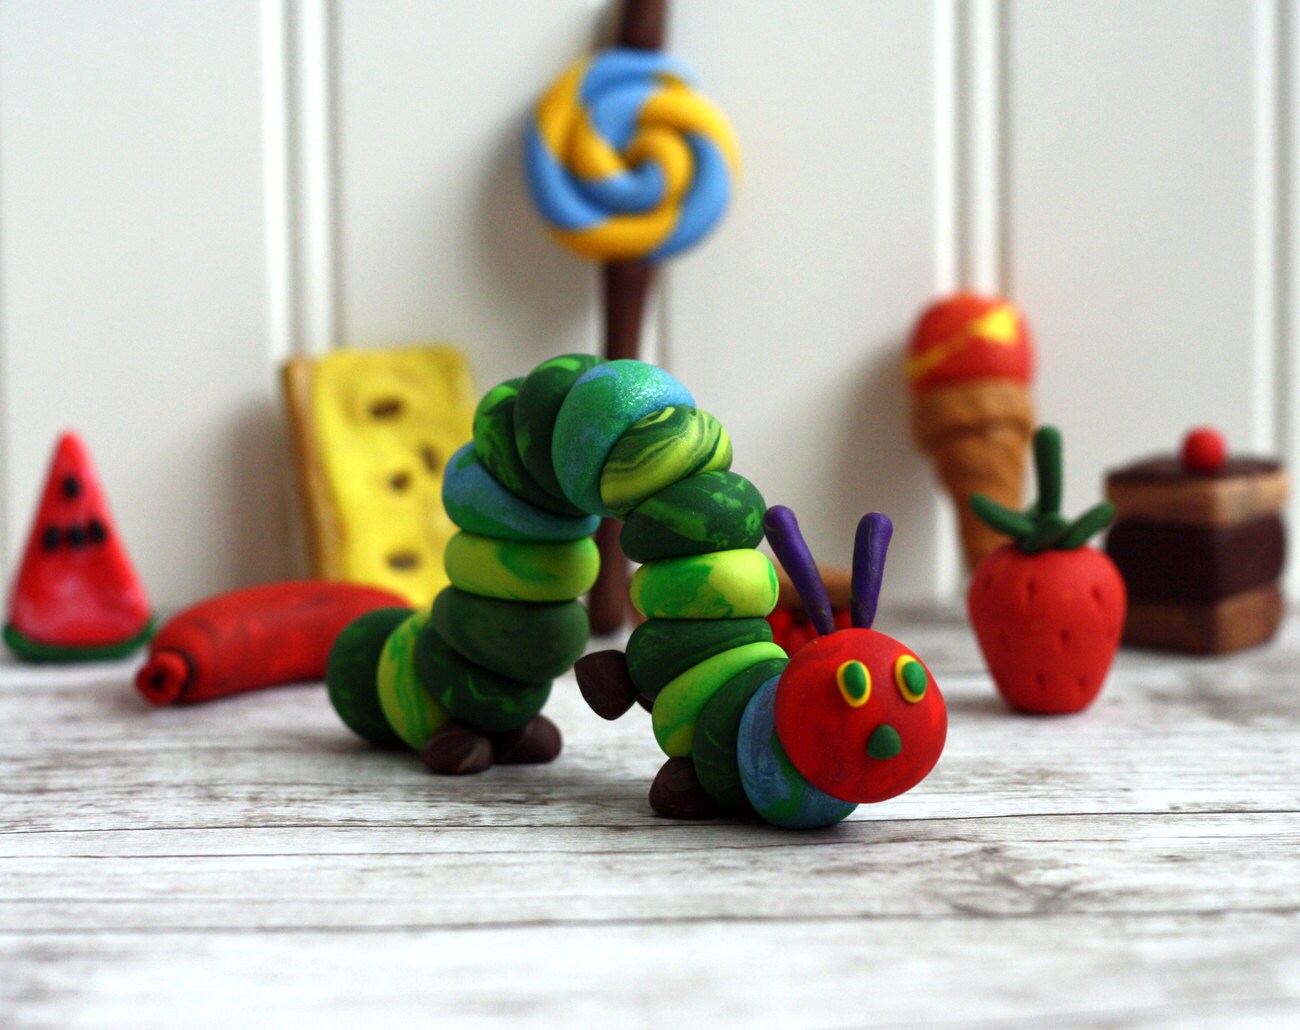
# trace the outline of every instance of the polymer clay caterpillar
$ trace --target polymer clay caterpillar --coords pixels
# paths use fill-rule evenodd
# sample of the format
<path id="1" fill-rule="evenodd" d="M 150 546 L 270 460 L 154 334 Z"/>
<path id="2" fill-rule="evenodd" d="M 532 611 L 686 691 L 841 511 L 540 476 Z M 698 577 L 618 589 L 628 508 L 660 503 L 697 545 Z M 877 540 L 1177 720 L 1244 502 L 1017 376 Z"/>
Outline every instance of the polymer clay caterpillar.
<path id="1" fill-rule="evenodd" d="M 554 678 L 568 670 L 586 647 L 589 623 L 578 598 L 592 586 L 600 563 L 591 537 L 602 515 L 624 519 L 620 545 L 630 559 L 645 563 L 631 582 L 632 602 L 651 620 L 641 627 L 641 654 L 652 668 L 677 667 L 673 675 L 729 649 L 742 652 L 724 660 L 736 669 L 761 659 L 784 659 L 763 617 L 776 605 L 777 581 L 771 562 L 753 548 L 762 539 L 763 498 L 749 481 L 729 471 L 733 449 L 725 429 L 669 374 L 642 362 L 570 354 L 543 363 L 526 377 L 499 384 L 482 399 L 473 419 L 473 440 L 449 460 L 442 490 L 447 514 L 460 530 L 446 547 L 445 564 L 451 586 L 440 592 L 430 611 L 371 613 L 344 629 L 335 643 L 326 677 L 332 703 L 347 726 L 379 745 L 407 744 L 437 773 L 476 772 L 496 762 L 548 761 L 560 751 L 559 733 L 540 713 Z M 663 733 L 689 743 L 689 725 L 666 721 Z"/>
<path id="2" fill-rule="evenodd" d="M 841 821 L 861 803 L 882 801 L 911 789 L 930 772 L 940 756 L 946 736 L 946 706 L 927 667 L 900 642 L 872 629 L 892 525 L 886 516 L 874 512 L 861 519 L 855 543 L 850 628 L 836 630 L 826 590 L 790 509 L 776 506 L 763 519 L 768 539 L 802 597 L 810 619 L 820 634 L 787 661 L 782 651 L 772 655 L 760 644 L 726 642 L 734 620 L 716 621 L 712 634 L 722 646 L 692 666 L 684 648 L 664 663 L 648 642 L 660 633 L 648 622 L 633 633 L 625 656 L 614 650 L 583 657 L 576 669 L 584 695 L 600 715 L 616 717 L 638 700 L 650 706 L 657 739 L 669 757 L 651 788 L 650 803 L 659 814 L 679 818 L 702 818 L 727 812 L 753 812 L 771 824 L 792 828 L 817 828 Z"/>

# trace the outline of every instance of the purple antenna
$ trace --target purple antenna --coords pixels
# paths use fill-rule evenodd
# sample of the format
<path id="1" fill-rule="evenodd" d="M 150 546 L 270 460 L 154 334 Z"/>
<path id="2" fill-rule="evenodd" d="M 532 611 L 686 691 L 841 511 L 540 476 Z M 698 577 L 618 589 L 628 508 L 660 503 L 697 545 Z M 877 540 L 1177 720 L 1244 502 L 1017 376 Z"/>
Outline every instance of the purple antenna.
<path id="1" fill-rule="evenodd" d="M 851 586 L 851 624 L 856 627 L 870 629 L 875 619 L 888 548 L 893 530 L 892 521 L 885 514 L 874 512 L 863 516 L 859 523 L 855 538 Z"/>
<path id="2" fill-rule="evenodd" d="M 777 505 L 769 508 L 763 517 L 763 525 L 767 539 L 780 562 L 796 588 L 810 622 L 821 635 L 832 634 L 835 629 L 830 600 L 811 553 L 800 531 L 795 515 L 788 507 Z"/>

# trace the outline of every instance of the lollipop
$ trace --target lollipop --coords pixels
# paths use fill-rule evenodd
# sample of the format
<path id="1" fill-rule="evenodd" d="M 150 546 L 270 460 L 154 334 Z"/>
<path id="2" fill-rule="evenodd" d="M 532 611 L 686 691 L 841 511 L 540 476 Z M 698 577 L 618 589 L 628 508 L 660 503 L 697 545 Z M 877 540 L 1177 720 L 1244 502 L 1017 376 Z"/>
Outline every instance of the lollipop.
<path id="1" fill-rule="evenodd" d="M 739 163 L 735 138 L 722 112 L 692 88 L 693 75 L 679 60 L 659 52 L 619 47 L 580 60 L 559 78 L 540 103 L 527 140 L 526 168 L 533 199 L 556 239 L 582 257 L 599 262 L 635 260 L 654 262 L 686 249 L 709 233 L 725 212 Z"/>
<path id="2" fill-rule="evenodd" d="M 923 313 L 911 337 L 905 371 L 912 396 L 912 430 L 915 441 L 929 453 L 956 506 L 967 567 L 971 569 L 1008 539 L 980 521 L 969 507 L 969 498 L 978 492 L 1013 510 L 1020 507 L 1026 459 L 1034 415 L 1028 385 L 1032 374 L 1033 356 L 1030 333 L 1017 309 L 1005 301 L 963 292 L 936 302 Z"/>
<path id="3" fill-rule="evenodd" d="M 580 256 L 602 265 L 605 320 L 604 355 L 609 360 L 636 358 L 643 311 L 656 263 L 692 246 L 710 232 L 726 211 L 740 169 L 735 136 L 722 111 L 693 89 L 694 76 L 679 60 L 659 52 L 664 30 L 665 0 L 629 0 L 624 9 L 618 46 L 579 60 L 557 79 L 539 103 L 527 133 L 525 162 L 529 190 L 554 239 Z M 617 547 L 617 528 L 608 523 L 599 533 L 602 573 L 591 595 L 592 626 L 597 633 L 614 631 L 623 622 L 627 572 Z"/>

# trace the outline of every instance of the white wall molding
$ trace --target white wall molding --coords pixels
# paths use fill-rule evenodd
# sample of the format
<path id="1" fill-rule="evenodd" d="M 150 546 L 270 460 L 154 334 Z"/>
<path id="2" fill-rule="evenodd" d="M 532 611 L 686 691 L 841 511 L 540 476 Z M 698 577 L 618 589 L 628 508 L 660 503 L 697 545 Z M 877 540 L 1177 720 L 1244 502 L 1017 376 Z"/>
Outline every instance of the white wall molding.
<path id="1" fill-rule="evenodd" d="M 1293 477 L 1288 514 L 1289 532 L 1300 533 L 1300 494 L 1294 478 L 1300 458 L 1300 336 L 1300 146 L 1300 71 L 1296 63 L 1300 58 L 1300 0 L 1279 0 L 1276 40 L 1276 53 L 1278 110 L 1276 151 L 1278 156 L 1277 195 L 1279 232 L 1277 237 L 1276 268 L 1278 287 L 1277 327 L 1276 428 L 1277 440 Z M 1293 547 L 1287 575 L 1288 597 L 1300 597 L 1300 562 Z"/>
<path id="2" fill-rule="evenodd" d="M 961 165 L 960 248 L 961 281 L 968 288 L 998 294 L 1009 291 L 1007 252 L 1008 190 L 1006 152 L 1008 134 L 1005 33 L 1009 13 L 1004 0 L 963 0 L 959 7 L 959 66 L 958 73 Z"/>
<path id="3" fill-rule="evenodd" d="M 1283 12 L 1280 0 L 1255 0 L 1253 7 L 1254 49 L 1254 107 L 1253 130 L 1254 208 L 1252 364 L 1253 396 L 1250 448 L 1258 452 L 1277 453 L 1282 440 L 1279 370 L 1284 357 L 1283 316 L 1284 295 L 1281 254 L 1283 231 L 1282 165 L 1284 142 L 1282 79 Z"/>
<path id="4" fill-rule="evenodd" d="M 337 14 L 333 0 L 286 0 L 288 29 L 287 68 L 290 101 L 288 127 L 291 166 L 294 320 L 295 351 L 320 354 L 340 344 L 340 327 L 344 325 L 338 192 L 337 49 Z"/>

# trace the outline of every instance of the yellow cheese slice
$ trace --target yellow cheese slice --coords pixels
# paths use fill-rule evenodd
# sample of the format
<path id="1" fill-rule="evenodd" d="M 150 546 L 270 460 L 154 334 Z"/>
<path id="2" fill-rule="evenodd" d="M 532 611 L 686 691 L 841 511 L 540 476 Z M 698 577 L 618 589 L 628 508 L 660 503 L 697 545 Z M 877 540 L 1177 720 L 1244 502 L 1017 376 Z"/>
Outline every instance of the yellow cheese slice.
<path id="1" fill-rule="evenodd" d="M 293 407 L 295 374 L 299 379 L 297 403 L 300 436 L 306 420 L 312 440 L 298 440 L 299 459 L 316 465 L 316 487 L 305 489 L 309 505 L 331 509 L 313 513 L 313 556 L 317 575 L 382 586 L 404 595 L 413 605 L 426 606 L 448 581 L 443 569 L 443 548 L 456 530 L 444 511 L 441 498 L 444 466 L 456 449 L 470 439 L 476 396 L 465 356 L 454 347 L 429 345 L 384 349 L 340 349 L 312 361 L 309 390 L 303 390 L 301 370 L 286 369 L 286 383 Z M 310 480 L 312 469 L 303 469 L 304 480 Z"/>

